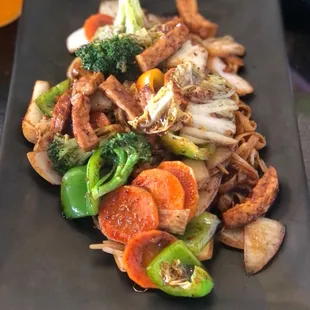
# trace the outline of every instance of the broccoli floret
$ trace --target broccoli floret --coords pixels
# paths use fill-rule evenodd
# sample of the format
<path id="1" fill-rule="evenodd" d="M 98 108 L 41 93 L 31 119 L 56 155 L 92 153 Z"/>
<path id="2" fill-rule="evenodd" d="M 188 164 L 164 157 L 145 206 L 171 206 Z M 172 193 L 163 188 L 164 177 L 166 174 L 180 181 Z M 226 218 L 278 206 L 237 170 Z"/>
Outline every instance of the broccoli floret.
<path id="1" fill-rule="evenodd" d="M 92 151 L 88 152 L 83 152 L 79 146 L 75 138 L 71 138 L 67 135 L 62 135 L 58 133 L 55 136 L 53 140 L 48 147 L 47 153 L 50 160 L 54 169 L 62 175 L 64 175 L 67 171 L 73 167 L 78 166 L 84 165 L 93 153 Z M 99 138 L 100 146 L 104 145 L 107 141 L 117 133 L 123 130 L 120 125 L 115 124 L 113 125 L 109 125 L 101 129 L 96 131 L 96 133 Z"/>
<path id="2" fill-rule="evenodd" d="M 97 72 L 101 72 L 106 75 L 110 75 L 111 74 L 116 75 L 123 73 L 127 71 L 128 66 L 132 65 L 135 61 L 135 56 L 143 51 L 143 48 L 134 40 L 127 36 L 115 36 L 113 38 L 101 41 L 97 40 L 83 46 L 76 51 L 76 56 L 80 57 L 84 68 L 90 71 Z"/>
<path id="3" fill-rule="evenodd" d="M 78 145 L 75 138 L 71 138 L 67 135 L 56 134 L 53 140 L 49 145 L 47 150 L 48 156 L 51 161 L 53 168 L 63 176 L 71 167 L 83 165 L 92 154 L 92 152 L 83 152 Z"/>
<path id="4" fill-rule="evenodd" d="M 139 0 L 120 0 L 119 3 L 118 13 L 114 23 L 115 27 L 124 33 L 133 34 L 140 30 L 145 26 L 146 20 L 145 16 L 141 7 Z"/>
<path id="5" fill-rule="evenodd" d="M 133 170 L 134 166 L 140 161 L 149 161 L 151 158 L 151 148 L 144 136 L 138 135 L 133 132 L 128 133 L 118 134 L 103 146 L 101 152 L 101 164 L 112 166 L 111 170 L 98 181 L 91 189 L 92 198 L 96 199 L 125 184 Z M 94 169 L 94 171 L 102 168 L 101 165 L 97 165 L 97 169 Z M 92 175 L 87 177 L 92 179 Z M 97 164 L 94 160 L 94 166 Z"/>

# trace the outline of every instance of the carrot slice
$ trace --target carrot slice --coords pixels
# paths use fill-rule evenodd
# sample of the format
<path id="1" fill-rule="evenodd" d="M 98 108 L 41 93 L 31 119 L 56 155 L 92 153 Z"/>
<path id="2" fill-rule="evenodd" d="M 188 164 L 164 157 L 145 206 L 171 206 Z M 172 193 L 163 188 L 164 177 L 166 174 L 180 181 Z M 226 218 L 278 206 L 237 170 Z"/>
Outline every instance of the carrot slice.
<path id="1" fill-rule="evenodd" d="M 141 188 L 133 186 L 123 186 L 111 192 L 104 197 L 100 205 L 99 218 L 99 227 L 103 234 L 109 239 L 122 243 L 126 243 L 136 234 L 143 231 L 155 230 L 159 224 L 157 207 L 152 195 L 145 190 Z"/>
<path id="2" fill-rule="evenodd" d="M 190 211 L 188 220 L 192 219 L 195 214 L 196 214 L 197 206 L 199 198 L 198 187 L 192 168 L 180 161 L 165 161 L 160 164 L 158 168 L 165 170 L 170 172 L 177 177 L 183 187 L 185 195 L 184 209 L 189 209 Z"/>
<path id="3" fill-rule="evenodd" d="M 107 25 L 112 25 L 113 23 L 113 19 L 111 16 L 103 14 L 98 13 L 98 14 L 91 15 L 90 17 L 85 20 L 84 25 L 84 29 L 85 35 L 88 41 L 91 41 L 99 27 L 101 27 Z"/>
<path id="4" fill-rule="evenodd" d="M 151 193 L 159 209 L 168 209 L 179 210 L 184 208 L 184 190 L 180 182 L 171 172 L 160 169 L 148 169 L 140 173 L 134 180 L 132 184 L 133 185 L 141 187 L 145 189 Z"/>
<path id="5" fill-rule="evenodd" d="M 126 270 L 130 279 L 132 280 L 140 286 L 144 288 L 156 288 L 156 286 L 148 277 L 146 272 L 146 268 L 148 264 L 152 261 L 154 257 L 158 255 L 161 251 L 163 249 L 177 240 L 174 236 L 166 232 L 156 230 L 151 231 L 138 233 L 131 239 L 129 241 L 125 249 L 123 257 L 123 262 Z"/>

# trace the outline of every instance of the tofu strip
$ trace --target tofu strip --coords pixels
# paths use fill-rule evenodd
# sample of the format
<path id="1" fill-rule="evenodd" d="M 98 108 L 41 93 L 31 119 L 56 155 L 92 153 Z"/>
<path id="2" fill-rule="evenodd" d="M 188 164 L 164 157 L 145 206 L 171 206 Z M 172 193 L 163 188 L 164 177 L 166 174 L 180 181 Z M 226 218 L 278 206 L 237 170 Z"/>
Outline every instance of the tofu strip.
<path id="1" fill-rule="evenodd" d="M 160 31 L 166 34 L 170 31 L 171 31 L 175 28 L 177 24 L 182 23 L 182 22 L 181 18 L 177 17 L 174 17 L 174 18 L 165 23 L 158 26 L 158 31 Z"/>
<path id="2" fill-rule="evenodd" d="M 53 134 L 57 133 L 61 133 L 63 130 L 67 121 L 68 121 L 70 117 L 71 107 L 71 90 L 69 90 L 60 96 L 54 108 L 53 113 L 50 130 Z"/>
<path id="3" fill-rule="evenodd" d="M 99 144 L 99 140 L 95 133 L 90 124 L 90 103 L 89 98 L 80 93 L 78 93 L 71 97 L 71 102 L 73 106 L 72 109 L 72 116 L 73 132 L 79 146 L 84 152 L 92 150 L 96 148 Z"/>
<path id="4" fill-rule="evenodd" d="M 192 33 L 198 34 L 203 39 L 215 36 L 218 28 L 217 24 L 211 22 L 198 13 L 198 9 L 197 0 L 176 0 L 177 9 L 183 21 Z"/>
<path id="5" fill-rule="evenodd" d="M 176 51 L 180 49 L 184 42 L 187 40 L 189 31 L 187 27 L 183 24 L 179 23 L 175 27 L 174 29 L 170 31 L 154 44 L 140 54 L 136 56 L 136 59 L 141 71 L 145 72 L 153 68 L 176 52 Z"/>
<path id="6" fill-rule="evenodd" d="M 128 120 L 132 120 L 141 115 L 143 111 L 134 98 L 124 87 L 112 74 L 107 80 L 100 84 L 99 89 L 105 93 L 105 94 L 113 103 L 126 112 Z"/>
<path id="7" fill-rule="evenodd" d="M 176 0 L 176 4 L 177 8 L 178 11 L 181 16 L 185 14 L 197 14 L 198 12 L 198 5 L 196 0 Z"/>

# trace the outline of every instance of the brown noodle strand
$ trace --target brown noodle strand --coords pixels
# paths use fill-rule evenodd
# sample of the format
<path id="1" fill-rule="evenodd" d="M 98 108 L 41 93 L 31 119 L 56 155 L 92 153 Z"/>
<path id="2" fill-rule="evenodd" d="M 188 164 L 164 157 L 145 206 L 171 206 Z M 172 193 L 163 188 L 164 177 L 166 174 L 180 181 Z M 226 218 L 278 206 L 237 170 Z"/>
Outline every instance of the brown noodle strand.
<path id="1" fill-rule="evenodd" d="M 240 113 L 241 111 L 249 120 L 251 117 L 251 108 L 243 102 L 241 100 L 238 104 L 239 108 Z"/>
<path id="2" fill-rule="evenodd" d="M 260 134 L 261 133 L 255 132 L 244 132 L 244 133 L 236 135 L 234 138 L 239 142 L 239 144 L 247 140 L 253 135 L 258 137 L 259 139 L 255 146 L 256 150 L 259 150 L 265 147 L 266 145 L 266 141 L 265 137 Z"/>
<path id="3" fill-rule="evenodd" d="M 220 164 L 216 167 L 224 174 L 229 175 L 229 171 L 226 169 L 224 165 Z"/>
<path id="4" fill-rule="evenodd" d="M 231 195 L 229 194 L 222 194 L 224 195 L 220 195 L 218 199 L 217 206 L 218 210 L 223 213 L 224 212 L 231 208 L 233 205 L 233 200 Z"/>
<path id="5" fill-rule="evenodd" d="M 224 183 L 221 184 L 219 189 L 219 193 L 222 194 L 229 192 L 237 185 L 238 181 L 238 175 L 236 174 L 234 174 L 229 180 Z"/>
<path id="6" fill-rule="evenodd" d="M 217 202 L 217 207 L 222 213 L 238 203 L 242 203 L 246 198 L 245 192 L 246 193 L 250 194 L 253 188 L 256 184 L 259 178 L 259 170 L 263 173 L 266 171 L 267 167 L 264 161 L 260 158 L 259 151 L 266 146 L 266 138 L 256 131 L 257 125 L 255 121 L 251 119 L 251 109 L 248 105 L 241 101 L 240 101 L 238 96 L 232 96 L 231 99 L 238 103 L 239 109 L 235 114 L 236 130 L 235 138 L 238 142 L 237 148 L 232 155 L 229 165 L 224 168 L 222 164 L 216 167 L 224 173 L 229 172 L 231 176 L 228 181 L 224 179 L 219 189 L 219 194 Z"/>

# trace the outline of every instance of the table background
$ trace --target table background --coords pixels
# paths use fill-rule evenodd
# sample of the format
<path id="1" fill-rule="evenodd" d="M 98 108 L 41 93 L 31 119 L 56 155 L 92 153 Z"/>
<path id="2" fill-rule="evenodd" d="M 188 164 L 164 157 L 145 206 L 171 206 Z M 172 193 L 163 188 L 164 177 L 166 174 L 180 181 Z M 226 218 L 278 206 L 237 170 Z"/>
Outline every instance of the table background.
<path id="1" fill-rule="evenodd" d="M 310 188 L 310 17 L 310 1 L 306 0 L 281 0 L 283 16 L 287 52 L 294 91 L 297 118 L 305 166 L 307 174 L 308 184 Z M 14 55 L 15 43 L 18 25 L 18 21 L 0 29 L 1 54 L 0 61 L 0 141 L 1 139 L 2 131 L 8 95 Z"/>

